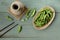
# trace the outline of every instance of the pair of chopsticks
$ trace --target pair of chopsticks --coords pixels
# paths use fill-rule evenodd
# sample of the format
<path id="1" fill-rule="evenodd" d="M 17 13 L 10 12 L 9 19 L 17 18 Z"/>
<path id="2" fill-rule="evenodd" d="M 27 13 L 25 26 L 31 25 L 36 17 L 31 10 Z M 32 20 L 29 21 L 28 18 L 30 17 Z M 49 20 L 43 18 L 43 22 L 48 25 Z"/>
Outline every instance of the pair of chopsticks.
<path id="1" fill-rule="evenodd" d="M 7 25 L 7 26 L 0 30 L 1 33 L 3 31 L 9 27 L 11 27 L 11 28 L 10 28 L 0 35 L 0 38 L 4 35 L 19 24 L 15 24 L 15 22 L 12 22 L 11 24 Z M 11 25 L 15 24 L 14 26 Z M 12 26 L 12 27 L 11 26 Z"/>

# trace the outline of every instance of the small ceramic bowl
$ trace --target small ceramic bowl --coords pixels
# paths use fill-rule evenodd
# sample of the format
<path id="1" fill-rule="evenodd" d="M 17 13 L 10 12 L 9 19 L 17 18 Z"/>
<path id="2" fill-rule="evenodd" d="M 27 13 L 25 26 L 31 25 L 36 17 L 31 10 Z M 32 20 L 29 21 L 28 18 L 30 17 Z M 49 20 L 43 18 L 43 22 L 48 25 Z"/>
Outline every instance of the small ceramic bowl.
<path id="1" fill-rule="evenodd" d="M 20 20 L 26 12 L 27 11 L 27 7 L 24 5 L 22 5 L 24 4 L 19 1 L 16 1 L 12 2 L 12 3 L 8 9 L 9 13 L 13 15 L 11 16 L 13 16 L 18 20 Z"/>
<path id="2" fill-rule="evenodd" d="M 52 22 L 55 16 L 55 11 L 52 7 L 48 6 L 47 6 L 43 8 L 37 12 L 33 19 L 33 24 L 35 29 L 40 30 L 46 29 Z M 34 22 L 39 15 L 39 13 L 37 13 L 45 8 L 50 8 L 51 9 L 53 13 L 53 17 L 52 18 L 48 23 L 41 27 L 37 27 Z"/>

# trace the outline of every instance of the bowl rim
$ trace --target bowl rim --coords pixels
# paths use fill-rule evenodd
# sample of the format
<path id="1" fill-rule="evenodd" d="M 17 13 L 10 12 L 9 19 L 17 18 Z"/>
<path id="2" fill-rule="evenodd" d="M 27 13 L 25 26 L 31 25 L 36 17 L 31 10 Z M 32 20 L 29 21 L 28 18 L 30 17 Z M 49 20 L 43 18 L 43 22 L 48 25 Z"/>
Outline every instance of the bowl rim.
<path id="1" fill-rule="evenodd" d="M 45 29 L 51 24 L 55 17 L 55 10 L 50 6 L 46 6 L 42 8 L 36 13 L 36 14 L 33 18 L 33 24 L 34 28 L 38 30 L 42 30 Z M 46 24 L 42 27 L 36 27 L 35 23 L 34 22 L 35 21 L 37 17 L 35 16 L 39 15 L 37 13 L 45 8 L 50 8 L 53 12 L 53 16 L 51 20 Z"/>

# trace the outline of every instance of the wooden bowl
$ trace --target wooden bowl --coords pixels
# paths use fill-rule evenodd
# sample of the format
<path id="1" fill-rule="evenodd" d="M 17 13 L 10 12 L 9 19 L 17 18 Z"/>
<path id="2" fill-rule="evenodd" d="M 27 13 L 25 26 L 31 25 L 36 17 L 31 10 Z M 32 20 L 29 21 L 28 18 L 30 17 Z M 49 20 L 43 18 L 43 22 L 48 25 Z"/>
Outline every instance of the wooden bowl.
<path id="1" fill-rule="evenodd" d="M 47 6 L 38 11 L 34 17 L 33 18 L 33 25 L 35 29 L 40 30 L 46 29 L 52 22 L 55 16 L 55 10 L 51 7 L 49 6 Z M 52 18 L 48 23 L 41 27 L 37 27 L 34 22 L 39 15 L 39 13 L 38 12 L 43 10 L 44 9 L 46 8 L 50 8 L 51 9 L 53 13 L 53 17 Z"/>

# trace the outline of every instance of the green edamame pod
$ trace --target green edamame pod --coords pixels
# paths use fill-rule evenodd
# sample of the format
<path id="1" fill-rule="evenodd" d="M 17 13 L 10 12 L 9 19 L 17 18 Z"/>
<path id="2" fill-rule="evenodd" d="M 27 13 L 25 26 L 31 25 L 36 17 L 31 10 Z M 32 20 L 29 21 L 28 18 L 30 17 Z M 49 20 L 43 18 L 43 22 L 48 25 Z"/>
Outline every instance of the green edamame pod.
<path id="1" fill-rule="evenodd" d="M 22 26 L 19 25 L 18 28 L 18 32 L 21 32 L 22 30 Z"/>
<path id="2" fill-rule="evenodd" d="M 33 17 L 35 15 L 36 11 L 34 8 L 31 13 L 31 17 Z"/>

